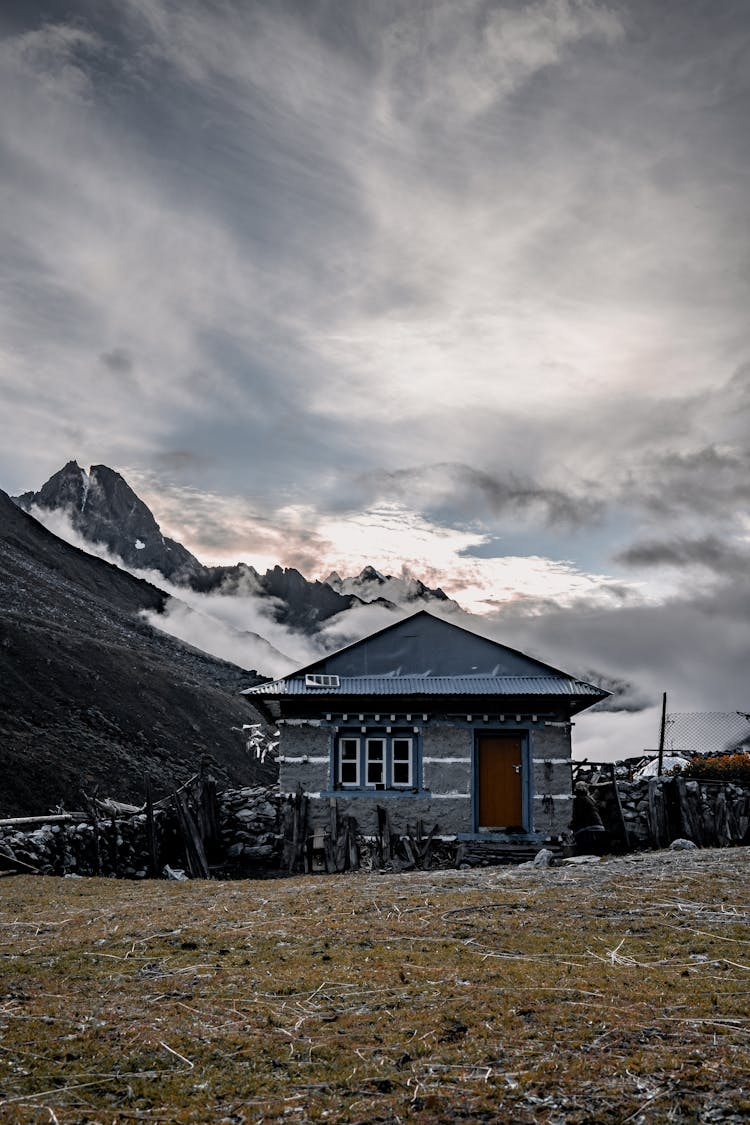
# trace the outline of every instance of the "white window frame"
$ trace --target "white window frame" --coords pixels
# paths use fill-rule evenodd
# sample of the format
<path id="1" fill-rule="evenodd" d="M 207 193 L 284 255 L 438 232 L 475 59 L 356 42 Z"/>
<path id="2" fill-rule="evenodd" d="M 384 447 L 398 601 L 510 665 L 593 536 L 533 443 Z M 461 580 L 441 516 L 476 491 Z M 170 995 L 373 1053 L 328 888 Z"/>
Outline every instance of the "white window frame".
<path id="1" fill-rule="evenodd" d="M 400 789 L 414 789 L 414 741 L 413 737 L 405 735 L 393 735 L 390 739 L 389 755 L 390 777 L 390 787 Z M 408 744 L 408 758 L 405 760 L 408 765 L 408 780 L 405 782 L 397 782 L 395 779 L 395 768 L 396 764 L 404 764 L 404 759 L 396 760 L 394 754 L 394 747 L 396 742 L 404 742 Z"/>
<path id="2" fill-rule="evenodd" d="M 365 741 L 365 776 L 364 783 L 366 788 L 379 789 L 387 789 L 388 739 L 385 734 L 368 736 Z M 379 764 L 381 768 L 381 778 L 378 782 L 370 781 L 369 773 L 371 761 L 375 764 Z M 379 743 L 382 749 L 380 758 L 370 758 L 370 748 L 372 743 Z"/>
<path id="3" fill-rule="evenodd" d="M 338 739 L 337 756 L 337 779 L 339 788 L 346 789 L 361 789 L 361 739 L 355 735 L 343 735 Z M 353 760 L 355 765 L 356 775 L 356 781 L 344 781 L 342 776 L 344 763 L 343 750 L 345 743 L 354 743 L 356 748 L 355 756 Z M 351 765 L 352 759 L 347 759 L 346 764 Z"/>
<path id="4" fill-rule="evenodd" d="M 419 761 L 418 738 L 410 733 L 393 733 L 389 731 L 375 729 L 370 731 L 338 732 L 334 743 L 335 789 L 364 792 L 399 791 L 416 791 L 418 787 Z M 348 758 L 347 765 L 355 764 L 356 781 L 343 781 L 342 752 L 345 746 L 356 746 L 356 759 Z M 394 760 L 394 743 L 405 743 L 408 747 L 408 759 Z M 398 782 L 394 778 L 396 764 L 408 765 L 408 780 Z M 381 767 L 381 781 L 369 781 L 369 766 L 376 763 Z M 376 744 L 382 747 L 382 757 L 371 758 L 371 749 Z"/>

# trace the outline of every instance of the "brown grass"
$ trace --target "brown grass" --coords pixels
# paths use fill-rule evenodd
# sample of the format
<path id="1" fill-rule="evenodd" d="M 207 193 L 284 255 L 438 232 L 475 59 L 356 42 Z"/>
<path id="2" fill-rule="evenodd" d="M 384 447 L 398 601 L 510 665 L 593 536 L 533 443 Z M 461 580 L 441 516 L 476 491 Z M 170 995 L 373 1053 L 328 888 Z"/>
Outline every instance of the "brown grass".
<path id="1" fill-rule="evenodd" d="M 750 1117 L 750 899 L 747 888 L 748 849 L 635 856 L 562 870 L 494 869 L 391 875 L 355 875 L 237 883 L 143 883 L 24 877 L 0 879 L 0 951 L 4 985 L 0 1013 L 0 1120 L 26 1122 L 304 1122 L 517 1122 L 521 1123 L 738 1122 Z"/>

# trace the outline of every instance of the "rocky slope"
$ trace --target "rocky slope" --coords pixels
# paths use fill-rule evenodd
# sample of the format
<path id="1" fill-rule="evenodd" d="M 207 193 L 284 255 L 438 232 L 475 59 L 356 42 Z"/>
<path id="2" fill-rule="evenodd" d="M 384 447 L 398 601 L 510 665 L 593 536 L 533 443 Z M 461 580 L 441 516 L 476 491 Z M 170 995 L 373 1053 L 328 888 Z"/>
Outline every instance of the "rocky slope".
<path id="1" fill-rule="evenodd" d="M 40 813 L 60 802 L 78 807 L 80 787 L 139 802 L 143 796 L 143 778 L 148 771 L 161 793 L 190 776 L 207 754 L 220 782 L 244 785 L 271 780 L 274 767 L 254 761 L 246 751 L 242 726 L 259 720 L 237 692 L 258 680 L 257 675 L 214 659 L 148 626 L 139 615 L 142 610 L 162 611 L 167 597 L 161 590 L 59 540 L 0 492 L 0 762 L 3 782 L 0 792 L 0 816 Z M 72 473 L 68 475 L 69 488 L 75 487 Z"/>

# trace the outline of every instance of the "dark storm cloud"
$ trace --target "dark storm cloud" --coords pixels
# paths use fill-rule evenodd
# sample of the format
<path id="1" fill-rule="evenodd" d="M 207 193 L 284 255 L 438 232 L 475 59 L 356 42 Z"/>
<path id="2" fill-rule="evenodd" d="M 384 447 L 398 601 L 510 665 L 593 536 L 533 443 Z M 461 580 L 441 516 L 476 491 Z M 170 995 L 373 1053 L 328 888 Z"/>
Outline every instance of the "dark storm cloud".
<path id="1" fill-rule="evenodd" d="M 660 604 L 623 606 L 616 608 L 591 607 L 583 601 L 565 608 L 548 606 L 544 613 L 527 613 L 522 603 L 502 606 L 493 618 L 495 635 L 506 642 L 583 676 L 587 669 L 595 668 L 601 674 L 624 680 L 648 700 L 667 689 L 676 710 L 719 710 L 745 707 L 748 694 L 747 669 L 750 665 L 750 634 L 746 625 L 750 614 L 750 582 L 746 579 L 706 593 L 669 598 Z"/>
<path id="2" fill-rule="evenodd" d="M 616 560 L 626 566 L 640 568 L 670 567 L 675 568 L 685 568 L 699 566 L 726 576 L 744 576 L 750 573 L 750 550 L 737 544 L 715 536 L 706 536 L 699 539 L 650 540 L 634 543 L 616 556 Z"/>
<path id="3" fill-rule="evenodd" d="M 477 517 L 522 514 L 534 516 L 543 523 L 576 527 L 592 523 L 601 517 L 605 508 L 604 500 L 596 496 L 593 485 L 579 494 L 545 486 L 524 479 L 511 470 L 504 478 L 462 463 L 442 462 L 434 464 L 389 472 L 383 471 L 371 475 L 367 482 L 380 498 L 398 498 L 421 507 L 437 519 L 460 524 Z"/>
<path id="4" fill-rule="evenodd" d="M 646 691 L 630 682 L 592 669 L 584 669 L 578 673 L 581 679 L 597 685 L 610 693 L 608 697 L 595 705 L 592 710 L 599 712 L 627 712 L 636 713 L 654 705 L 657 697 L 656 693 Z"/>
<path id="5" fill-rule="evenodd" d="M 101 354 L 100 359 L 101 363 L 112 372 L 116 374 L 128 374 L 133 370 L 134 364 L 134 359 L 131 353 L 127 348 L 117 347 L 109 351 Z"/>
<path id="6" fill-rule="evenodd" d="M 643 498 L 645 504 L 659 514 L 686 511 L 695 515 L 720 518 L 724 515 L 732 517 L 739 506 L 746 506 L 750 501 L 750 452 L 743 450 L 732 452 L 721 452 L 712 445 L 689 453 L 670 453 L 656 459 L 651 479 L 644 481 L 646 488 Z"/>

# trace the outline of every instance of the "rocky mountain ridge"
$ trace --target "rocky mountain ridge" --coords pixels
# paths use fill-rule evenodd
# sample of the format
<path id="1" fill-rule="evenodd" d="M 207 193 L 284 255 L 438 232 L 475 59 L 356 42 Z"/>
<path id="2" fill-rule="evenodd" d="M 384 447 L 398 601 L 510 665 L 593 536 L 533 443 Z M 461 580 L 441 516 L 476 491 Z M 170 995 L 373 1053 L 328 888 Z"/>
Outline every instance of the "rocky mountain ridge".
<path id="1" fill-rule="evenodd" d="M 439 601 L 457 606 L 440 587 L 430 588 L 418 578 L 408 573 L 403 573 L 399 576 L 385 575 L 369 564 L 356 576 L 342 578 L 335 570 L 323 581 L 339 594 L 355 596 L 368 603 L 384 599 L 400 605 L 429 601 Z"/>
<path id="2" fill-rule="evenodd" d="M 104 465 L 93 465 L 88 472 L 71 460 L 37 491 L 29 491 L 11 499 L 27 513 L 35 508 L 68 512 L 75 530 L 88 542 L 102 544 L 131 568 L 157 571 L 175 585 L 184 585 L 200 593 L 236 594 L 247 591 L 269 600 L 269 613 L 277 623 L 313 635 L 327 619 L 356 606 L 376 604 L 395 610 L 401 605 L 425 604 L 431 601 L 451 602 L 442 589 L 432 589 L 414 577 L 384 575 L 367 565 L 358 576 L 342 578 L 334 572 L 325 581 L 309 580 L 296 569 L 276 566 L 262 573 L 244 561 L 231 566 L 205 566 L 179 542 L 164 536 L 153 514 L 118 472 Z"/>

